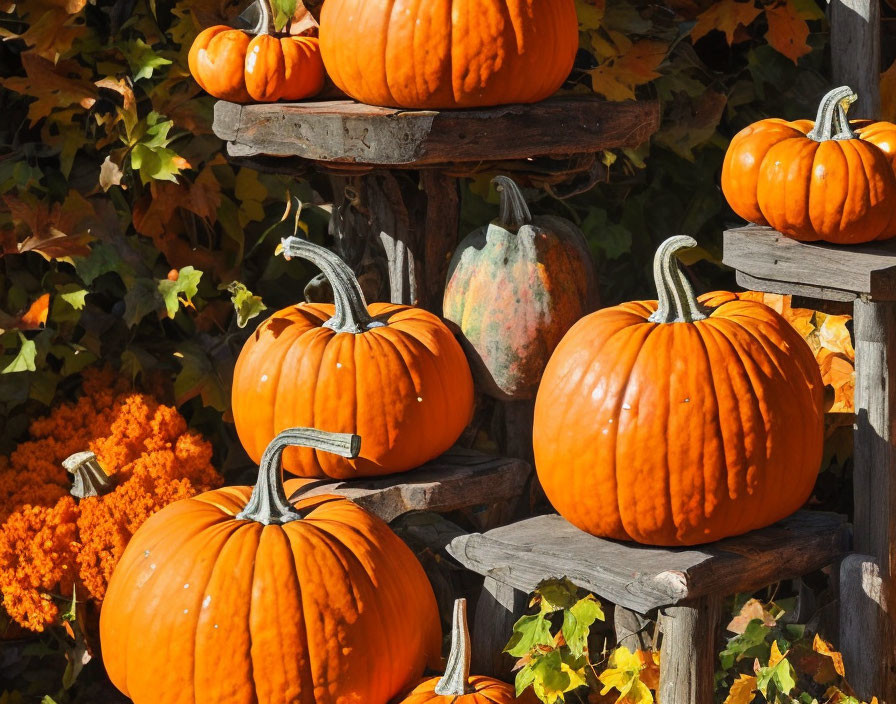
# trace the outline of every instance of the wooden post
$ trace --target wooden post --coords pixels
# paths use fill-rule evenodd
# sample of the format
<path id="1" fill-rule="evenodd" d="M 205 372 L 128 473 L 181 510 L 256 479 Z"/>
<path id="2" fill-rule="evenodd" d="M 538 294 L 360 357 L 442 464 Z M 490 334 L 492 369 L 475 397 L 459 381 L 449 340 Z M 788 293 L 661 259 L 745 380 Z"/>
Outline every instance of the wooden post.
<path id="1" fill-rule="evenodd" d="M 845 558 L 840 565 L 840 633 L 839 648 L 843 654 L 845 667 L 849 682 L 863 700 L 869 700 L 879 690 L 877 660 L 880 656 L 881 626 L 886 623 L 886 616 L 881 610 L 883 599 L 879 567 L 876 560 L 870 556 L 855 554 Z"/>
<path id="2" fill-rule="evenodd" d="M 835 85 L 848 85 L 858 94 L 858 101 L 851 111 L 853 117 L 876 119 L 880 118 L 881 105 L 879 88 L 880 72 L 880 0 L 830 0 L 831 44 L 833 77 Z"/>
<path id="3" fill-rule="evenodd" d="M 896 471 L 896 437 L 894 433 L 894 415 L 896 411 L 896 385 L 890 371 L 896 364 L 896 302 L 872 302 L 857 298 L 854 309 L 854 327 L 856 359 L 854 462 L 854 547 L 857 552 L 871 557 L 878 565 L 882 588 L 876 611 L 882 622 L 875 634 L 868 634 L 868 641 L 861 657 L 849 655 L 858 671 L 849 674 L 850 678 L 865 683 L 869 690 L 856 689 L 866 700 L 875 694 L 882 701 L 896 702 L 892 624 L 885 611 L 886 596 L 892 587 L 893 562 L 891 546 L 896 545 L 896 501 L 894 475 Z"/>
<path id="4" fill-rule="evenodd" d="M 716 667 L 718 627 L 722 610 L 720 594 L 704 597 L 672 607 L 662 608 L 660 623 L 663 635 L 661 650 L 659 701 L 665 704 L 714 704 L 714 675 Z"/>
<path id="5" fill-rule="evenodd" d="M 645 616 L 634 611 L 615 604 L 614 609 L 614 629 L 618 646 L 623 646 L 632 651 L 639 650 L 650 650 L 652 643 L 649 628 L 650 620 Z"/>
<path id="6" fill-rule="evenodd" d="M 472 642 L 473 655 L 472 670 L 476 673 L 512 681 L 512 670 L 514 659 L 503 652 L 511 636 L 514 624 L 525 612 L 528 600 L 527 594 L 486 575 L 475 613 Z"/>

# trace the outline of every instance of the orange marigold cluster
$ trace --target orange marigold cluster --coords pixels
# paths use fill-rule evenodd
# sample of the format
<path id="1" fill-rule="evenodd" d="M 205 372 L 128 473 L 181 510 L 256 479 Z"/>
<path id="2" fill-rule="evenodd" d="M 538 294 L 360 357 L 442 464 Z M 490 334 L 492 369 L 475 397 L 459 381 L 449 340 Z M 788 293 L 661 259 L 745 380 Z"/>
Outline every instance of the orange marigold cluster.
<path id="1" fill-rule="evenodd" d="M 31 439 L 19 445 L 9 458 L 0 458 L 0 592 L 3 609 L 19 624 L 37 632 L 58 621 L 59 606 L 76 595 L 102 601 L 110 576 L 131 536 L 149 516 L 168 504 L 220 486 L 223 480 L 211 465 L 211 444 L 190 429 L 176 409 L 162 405 L 147 395 L 127 392 L 110 372 L 87 372 L 82 396 L 77 402 L 60 406 L 30 425 Z M 77 501 L 69 493 L 71 478 L 60 463 L 71 454 L 89 449 L 112 479 L 114 488 L 110 493 Z"/>

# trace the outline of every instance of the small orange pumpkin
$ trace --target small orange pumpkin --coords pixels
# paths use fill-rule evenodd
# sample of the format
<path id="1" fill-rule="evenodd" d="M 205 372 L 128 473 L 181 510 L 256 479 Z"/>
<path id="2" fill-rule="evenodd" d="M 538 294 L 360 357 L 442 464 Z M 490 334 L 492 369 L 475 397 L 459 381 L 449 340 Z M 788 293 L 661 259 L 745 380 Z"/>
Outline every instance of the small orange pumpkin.
<path id="1" fill-rule="evenodd" d="M 451 648 L 445 672 L 441 678 L 435 677 L 423 681 L 402 700 L 399 704 L 514 704 L 520 701 L 515 695 L 515 688 L 509 684 L 489 677 L 470 675 L 471 657 L 470 637 L 467 620 L 466 599 L 457 599 L 454 604 L 453 622 Z"/>
<path id="2" fill-rule="evenodd" d="M 748 221 L 772 227 L 796 240 L 853 244 L 892 237 L 896 231 L 890 224 L 891 212 L 896 205 L 896 178 L 886 150 L 893 132 L 880 126 L 855 130 L 846 117 L 846 107 L 857 98 L 847 86 L 831 91 L 822 99 L 816 121 L 801 120 L 793 122 L 777 119 L 762 120 L 747 127 L 733 138 L 725 157 L 722 173 L 722 189 L 732 209 Z"/>
<path id="3" fill-rule="evenodd" d="M 199 34 L 191 47 L 188 58 L 189 68 L 194 78 L 205 91 L 216 98 L 239 103 L 260 102 L 275 102 L 279 100 L 299 100 L 318 94 L 323 87 L 325 75 L 318 38 L 302 36 L 278 36 L 274 34 L 268 0 L 256 0 L 260 11 L 259 25 L 250 33 L 221 25 L 208 28 Z"/>

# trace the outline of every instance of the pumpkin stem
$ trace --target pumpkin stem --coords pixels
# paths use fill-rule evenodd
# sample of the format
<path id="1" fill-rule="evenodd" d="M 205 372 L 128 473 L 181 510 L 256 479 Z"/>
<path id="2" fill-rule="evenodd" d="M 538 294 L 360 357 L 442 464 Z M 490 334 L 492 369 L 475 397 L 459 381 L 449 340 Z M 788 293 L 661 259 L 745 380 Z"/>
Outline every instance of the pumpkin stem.
<path id="1" fill-rule="evenodd" d="M 857 137 L 856 133 L 851 129 L 846 113 L 850 105 L 857 100 L 857 95 L 847 86 L 842 86 L 827 93 L 821 100 L 814 127 L 807 135 L 810 139 L 820 142 L 832 140 L 842 140 L 853 139 Z"/>
<path id="2" fill-rule="evenodd" d="M 694 247 L 698 244 L 691 236 L 675 236 L 662 243 L 656 253 L 654 263 L 654 277 L 658 295 L 658 310 L 648 319 L 654 323 L 694 322 L 705 319 L 708 314 L 707 309 L 700 305 L 688 280 L 678 264 L 677 254 L 680 250 Z"/>
<path id="3" fill-rule="evenodd" d="M 434 693 L 441 696 L 462 696 L 472 692 L 469 682 L 471 659 L 471 650 L 470 637 L 467 620 L 467 606 L 466 599 L 461 598 L 454 601 L 453 621 L 451 647 L 444 676 L 439 680 L 435 688 Z"/>
<path id="4" fill-rule="evenodd" d="M 257 35 L 264 35 L 273 34 L 275 30 L 273 19 L 273 15 L 269 0 L 256 0 L 256 5 L 259 11 L 259 18 L 257 23 L 251 32 Z"/>
<path id="5" fill-rule="evenodd" d="M 311 262 L 322 271 L 333 290 L 335 306 L 334 316 L 323 325 L 337 332 L 362 333 L 374 327 L 383 327 L 383 323 L 375 321 L 368 312 L 366 302 L 359 283 L 352 270 L 336 255 L 325 248 L 294 236 L 282 239 L 283 255 L 288 258 L 299 257 Z"/>
<path id="6" fill-rule="evenodd" d="M 496 224 L 506 230 L 515 232 L 525 225 L 531 224 L 532 220 L 531 212 L 519 187 L 512 179 L 506 176 L 498 176 L 491 180 L 500 195 L 500 213 Z"/>
<path id="7" fill-rule="evenodd" d="M 282 431 L 274 438 L 265 450 L 260 463 L 257 483 L 244 510 L 237 515 L 237 519 L 250 520 L 267 525 L 279 525 L 302 519 L 303 515 L 289 503 L 283 486 L 282 471 L 282 454 L 287 447 L 307 447 L 349 458 L 356 458 L 360 451 L 361 437 L 350 434 L 332 433 L 310 428 L 293 428 Z"/>
<path id="8" fill-rule="evenodd" d="M 105 495 L 113 489 L 113 483 L 110 477 L 99 463 L 94 453 L 90 451 L 84 451 L 73 454 L 61 462 L 63 466 L 69 474 L 73 475 L 73 483 L 69 494 L 79 499 Z"/>

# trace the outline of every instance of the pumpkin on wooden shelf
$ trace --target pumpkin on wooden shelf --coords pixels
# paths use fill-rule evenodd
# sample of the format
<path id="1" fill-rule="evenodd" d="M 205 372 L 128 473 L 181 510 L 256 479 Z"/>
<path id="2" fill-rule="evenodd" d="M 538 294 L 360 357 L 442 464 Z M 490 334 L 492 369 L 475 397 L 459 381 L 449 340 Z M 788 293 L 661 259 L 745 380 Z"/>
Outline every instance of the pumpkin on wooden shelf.
<path id="1" fill-rule="evenodd" d="M 326 68 L 335 84 L 354 99 L 374 105 L 423 109 L 472 108 L 541 101 L 555 93 L 571 73 L 578 46 L 578 24 L 574 0 L 522 0 L 510 4 L 502 0 L 460 0 L 410 3 L 400 11 L 391 3 L 362 0 L 327 0 L 322 7 L 320 22 L 321 48 Z"/>
<path id="2" fill-rule="evenodd" d="M 198 35 L 189 51 L 188 62 L 191 73 L 199 85 L 214 98 L 238 103 L 273 102 L 281 100 L 299 100 L 313 96 L 322 91 L 325 75 L 318 38 L 307 36 L 279 36 L 274 33 L 269 0 L 256 0 L 260 13 L 259 23 L 251 33 L 222 25 L 207 28 Z"/>
<path id="3" fill-rule="evenodd" d="M 460 243 L 450 264 L 443 304 L 445 317 L 458 325 L 463 333 L 474 373 L 484 391 L 502 400 L 533 399 L 545 367 L 555 347 L 573 324 L 596 307 L 596 281 L 585 237 L 573 223 L 556 216 L 533 216 L 517 184 L 509 177 L 499 176 L 494 181 L 501 198 L 499 217 L 489 225 L 475 231 Z"/>
<path id="4" fill-rule="evenodd" d="M 473 415 L 473 384 L 469 365 L 457 340 L 438 317 L 420 308 L 382 303 L 367 305 L 353 271 L 331 251 L 293 236 L 282 241 L 285 256 L 308 259 L 322 270 L 334 290 L 335 304 L 299 304 L 278 312 L 262 324 L 246 343 L 237 361 L 233 382 L 233 413 L 240 440 L 250 456 L 258 462 L 268 443 L 285 427 L 312 426 L 334 432 L 356 432 L 366 439 L 361 457 L 348 459 L 306 448 L 290 448 L 283 459 L 286 470 L 299 476 L 344 479 L 401 472 L 413 469 L 442 454 L 454 444 Z"/>
<path id="5" fill-rule="evenodd" d="M 678 251 L 697 245 L 691 237 L 673 237 L 659 247 L 653 269 L 660 301 L 629 302 L 593 313 L 577 323 L 558 346 L 544 374 L 535 406 L 534 451 L 539 480 L 556 510 L 578 528 L 598 536 L 664 546 L 702 544 L 769 525 L 797 511 L 810 496 L 819 470 L 823 446 L 823 382 L 811 349 L 789 323 L 768 306 L 753 301 L 731 300 L 715 307 L 700 305 L 676 259 Z"/>
<path id="6" fill-rule="evenodd" d="M 722 187 L 729 204 L 736 213 L 750 222 L 770 226 L 790 237 L 804 241 L 825 241 L 840 244 L 855 244 L 896 236 L 896 219 L 891 226 L 891 215 L 896 206 L 896 175 L 890 160 L 892 137 L 896 127 L 888 123 L 850 122 L 846 117 L 846 109 L 857 97 L 847 86 L 831 91 L 822 99 L 816 121 L 768 119 L 750 125 L 732 139 L 723 164 Z"/>
<path id="7" fill-rule="evenodd" d="M 112 682 L 137 704 L 178 701 L 184 704 L 224 701 L 241 701 L 274 704 L 289 702 L 349 702 L 384 704 L 417 681 L 427 665 L 438 663 L 441 638 L 439 616 L 432 588 L 415 556 L 384 522 L 346 499 L 332 496 L 309 498 L 290 506 L 283 491 L 281 458 L 287 446 L 302 445 L 352 458 L 359 452 L 360 438 L 295 427 L 279 434 L 264 453 L 256 487 L 228 487 L 173 504 L 149 520 L 132 539 L 109 585 L 100 623 L 105 666 Z"/>
<path id="8" fill-rule="evenodd" d="M 515 695 L 515 688 L 511 685 L 489 677 L 470 675 L 471 661 L 471 648 L 467 617 L 466 599 L 457 599 L 454 604 L 453 623 L 451 638 L 451 648 L 445 672 L 441 678 L 435 677 L 423 681 L 401 700 L 399 704 L 513 704 L 520 701 Z"/>

